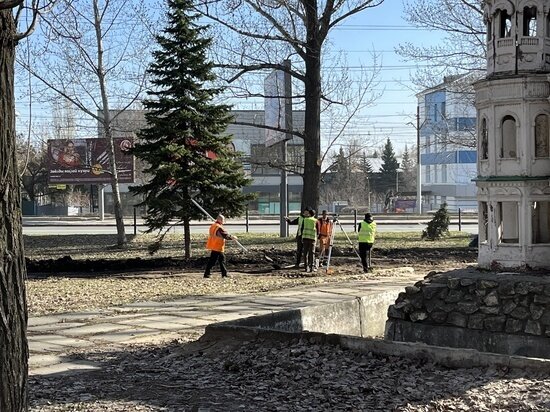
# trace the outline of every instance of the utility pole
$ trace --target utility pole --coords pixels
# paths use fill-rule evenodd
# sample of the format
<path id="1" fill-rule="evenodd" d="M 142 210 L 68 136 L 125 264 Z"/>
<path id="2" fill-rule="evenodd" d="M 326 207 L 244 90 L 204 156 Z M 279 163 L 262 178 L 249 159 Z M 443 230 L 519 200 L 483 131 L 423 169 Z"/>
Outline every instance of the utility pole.
<path id="1" fill-rule="evenodd" d="M 420 122 L 420 108 L 417 104 L 416 124 L 417 140 L 417 196 L 416 194 L 417 202 L 417 211 L 418 215 L 422 215 L 422 206 L 421 201 L 422 203 L 421 190 L 422 185 L 421 176 L 421 157 L 420 134 L 421 127 Z"/>
<path id="2" fill-rule="evenodd" d="M 281 143 L 282 156 L 281 157 L 282 163 L 280 189 L 280 237 L 288 237 L 288 225 L 285 219 L 288 213 L 288 183 L 286 167 L 287 159 L 287 141 L 293 138 L 290 132 L 293 128 L 292 107 L 292 92 L 290 71 L 291 65 L 290 60 L 284 60 L 283 65 L 288 69 L 284 74 L 284 88 L 285 124 L 286 134 L 285 138 Z"/>
<path id="3" fill-rule="evenodd" d="M 416 160 L 417 170 L 417 192 L 416 196 L 417 212 L 420 216 L 422 213 L 422 203 L 421 189 L 422 185 L 421 172 L 421 153 L 420 136 L 420 132 L 426 120 L 420 125 L 420 107 L 421 106 L 417 105 L 416 121 L 416 125 L 411 122 L 406 123 L 416 128 L 417 137 L 416 135 L 417 145 L 417 156 Z"/>

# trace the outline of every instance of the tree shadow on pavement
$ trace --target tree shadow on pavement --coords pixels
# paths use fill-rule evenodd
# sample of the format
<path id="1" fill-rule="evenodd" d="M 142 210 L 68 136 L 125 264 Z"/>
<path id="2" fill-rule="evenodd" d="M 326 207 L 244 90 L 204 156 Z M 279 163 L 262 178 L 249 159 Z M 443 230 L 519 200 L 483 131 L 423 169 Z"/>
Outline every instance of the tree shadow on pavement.
<path id="1" fill-rule="evenodd" d="M 358 353 L 333 346 L 295 340 L 286 342 L 258 340 L 247 342 L 229 340 L 209 341 L 202 338 L 196 341 L 177 340 L 160 346 L 133 346 L 124 351 L 98 351 L 74 353 L 67 358 L 99 364 L 100 369 L 87 372 L 30 376 L 30 411 L 232 411 L 239 410 L 262 411 L 330 411 L 343 410 L 376 411 L 510 410 L 518 411 L 549 410 L 550 404 L 547 395 L 550 390 L 550 378 L 546 375 L 488 368 L 451 369 L 420 361 Z"/>

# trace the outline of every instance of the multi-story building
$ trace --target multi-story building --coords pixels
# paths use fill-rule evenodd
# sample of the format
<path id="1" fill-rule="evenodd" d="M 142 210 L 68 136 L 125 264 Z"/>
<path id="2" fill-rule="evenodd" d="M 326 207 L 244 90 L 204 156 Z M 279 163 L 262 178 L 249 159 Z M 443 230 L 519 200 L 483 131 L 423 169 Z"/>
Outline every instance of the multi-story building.
<path id="1" fill-rule="evenodd" d="M 478 176 L 477 181 L 479 208 L 479 266 L 486 268 L 498 266 L 513 268 L 522 267 L 550 268 L 550 105 L 549 101 L 550 49 L 550 13 L 547 2 L 511 0 L 505 2 L 488 0 L 484 4 L 485 20 L 487 24 L 487 77 L 475 84 L 478 121 Z"/>
<path id="2" fill-rule="evenodd" d="M 233 112 L 235 119 L 235 124 L 230 124 L 227 130 L 229 134 L 233 135 L 233 142 L 235 149 L 243 154 L 243 163 L 245 170 L 253 179 L 253 184 L 244 191 L 257 193 L 257 198 L 249 204 L 250 210 L 256 211 L 261 214 L 278 214 L 280 203 L 280 191 L 281 173 L 280 169 L 275 167 L 281 162 L 282 152 L 282 145 L 278 144 L 270 147 L 265 147 L 265 129 L 253 126 L 242 125 L 238 123 L 246 123 L 264 125 L 264 110 L 238 110 Z M 288 186 L 288 210 L 300 210 L 303 182 L 300 174 L 303 168 L 304 156 L 304 149 L 303 140 L 297 136 L 287 142 L 287 157 L 286 162 L 288 174 L 287 182 Z M 298 130 L 303 130 L 305 121 L 305 111 L 294 111 L 293 116 L 293 129 Z"/>
<path id="3" fill-rule="evenodd" d="M 247 192 L 252 192 L 257 194 L 256 200 L 250 203 L 249 210 L 264 214 L 274 214 L 279 213 L 279 206 L 281 173 L 279 167 L 282 155 L 281 143 L 270 147 L 265 147 L 265 129 L 253 125 L 264 125 L 264 110 L 237 110 L 232 112 L 235 123 L 228 126 L 227 133 L 233 135 L 233 144 L 235 149 L 242 154 L 244 171 L 254 179 L 252 185 L 243 189 Z M 289 210 L 300 210 L 301 198 L 303 183 L 300 173 L 303 166 L 304 151 L 302 138 L 295 137 L 287 142 L 288 200 Z M 135 137 L 138 130 L 146 125 L 143 110 L 126 110 L 114 118 L 112 128 L 114 137 Z M 293 116 L 294 130 L 303 130 L 305 117 L 303 111 L 294 111 Z M 120 184 L 121 196 L 125 204 L 136 203 L 128 191 L 129 184 Z M 106 210 L 109 211 L 111 203 L 110 196 L 111 187 L 106 186 Z M 144 177 L 138 164 L 136 169 L 136 183 L 140 183 Z M 102 136 L 102 130 L 99 125 L 98 134 Z M 113 115 L 119 112 L 112 110 Z"/>
<path id="4" fill-rule="evenodd" d="M 423 210 L 437 209 L 442 203 L 447 203 L 449 210 L 477 210 L 476 187 L 472 180 L 476 177 L 476 162 L 475 135 L 476 113 L 473 101 L 471 88 L 465 88 L 461 86 L 466 83 L 465 79 L 454 77 L 447 77 L 441 85 L 425 90 L 417 95 L 420 112 L 420 126 L 421 174 L 423 201 Z"/>

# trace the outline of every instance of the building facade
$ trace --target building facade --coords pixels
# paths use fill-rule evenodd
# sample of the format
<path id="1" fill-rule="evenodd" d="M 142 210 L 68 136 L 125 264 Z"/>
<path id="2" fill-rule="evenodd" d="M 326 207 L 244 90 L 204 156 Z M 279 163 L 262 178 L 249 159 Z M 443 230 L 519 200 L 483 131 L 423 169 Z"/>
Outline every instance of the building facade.
<path id="1" fill-rule="evenodd" d="M 252 185 L 243 189 L 247 192 L 257 193 L 256 199 L 249 204 L 249 210 L 261 214 L 279 214 L 279 207 L 281 172 L 276 166 L 280 165 L 282 154 L 282 144 L 265 147 L 265 129 L 253 125 L 264 125 L 264 110 L 237 110 L 232 112 L 235 123 L 228 125 L 227 133 L 233 135 L 233 144 L 235 149 L 243 155 L 242 159 L 244 171 L 253 179 Z M 304 148 L 302 138 L 295 137 L 287 142 L 287 159 L 286 163 L 288 172 L 288 210 L 300 210 L 303 183 L 300 173 L 303 167 Z M 144 114 L 144 110 L 126 110 L 121 113 L 112 109 L 112 116 L 116 115 L 112 123 L 113 137 L 136 137 L 137 132 L 146 125 Z M 129 192 L 128 187 L 132 184 L 121 184 L 120 189 L 126 212 L 137 202 Z M 304 130 L 304 111 L 294 111 L 293 116 L 294 130 Z M 109 211 L 112 204 L 111 187 L 106 186 L 106 210 Z M 141 168 L 136 164 L 136 183 L 142 183 L 147 177 L 141 173 Z M 98 136 L 103 136 L 103 129 L 98 124 Z M 245 123 L 250 125 L 239 124 Z"/>
<path id="2" fill-rule="evenodd" d="M 471 98 L 471 89 L 463 90 L 464 79 L 450 77 L 445 79 L 443 83 L 433 88 L 425 90 L 417 95 L 420 115 L 420 126 L 421 175 L 423 199 L 423 210 L 431 210 L 439 208 L 441 204 L 447 203 L 449 210 L 455 211 L 462 210 L 477 210 L 476 189 L 473 179 L 477 176 L 476 165 L 475 132 L 476 116 L 475 107 Z"/>
<path id="3" fill-rule="evenodd" d="M 550 84 L 550 16 L 547 1 L 487 0 L 485 4 L 485 18 L 487 25 L 487 78 L 475 84 L 478 125 L 478 173 L 477 182 L 480 217 L 479 224 L 479 266 L 487 268 L 495 266 L 514 268 L 519 267 L 550 268 Z"/>
<path id="4" fill-rule="evenodd" d="M 253 178 L 253 184 L 243 190 L 257 194 L 256 199 L 249 204 L 250 211 L 256 211 L 260 214 L 278 214 L 280 210 L 280 193 L 281 169 L 274 167 L 282 162 L 282 143 L 269 147 L 265 147 L 265 129 L 257 127 L 238 124 L 245 123 L 264 125 L 264 110 L 237 110 L 232 112 L 235 119 L 235 124 L 230 124 L 226 131 L 233 136 L 233 142 L 236 150 L 243 153 L 243 165 L 245 172 Z M 286 162 L 288 174 L 287 181 L 288 189 L 288 211 L 299 211 L 301 207 L 301 200 L 303 185 L 303 181 L 300 174 L 303 170 L 304 158 L 304 150 L 303 139 L 296 137 L 286 142 L 287 150 Z M 303 130 L 305 122 L 305 111 L 294 111 L 293 116 L 293 126 L 295 130 Z"/>

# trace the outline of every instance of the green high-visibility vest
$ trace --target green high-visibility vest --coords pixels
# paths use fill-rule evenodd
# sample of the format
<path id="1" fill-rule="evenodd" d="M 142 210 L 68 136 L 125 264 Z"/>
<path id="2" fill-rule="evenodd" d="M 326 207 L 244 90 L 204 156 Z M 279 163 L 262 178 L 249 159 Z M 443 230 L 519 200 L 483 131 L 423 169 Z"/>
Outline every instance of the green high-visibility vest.
<path id="1" fill-rule="evenodd" d="M 358 236 L 359 238 L 359 242 L 362 243 L 374 243 L 375 239 L 376 226 L 376 222 L 373 222 L 369 223 L 365 221 L 362 221 Z"/>
<path id="2" fill-rule="evenodd" d="M 302 239 L 310 239 L 315 240 L 316 238 L 316 224 L 317 220 L 313 217 L 308 217 L 303 219 Z"/>

